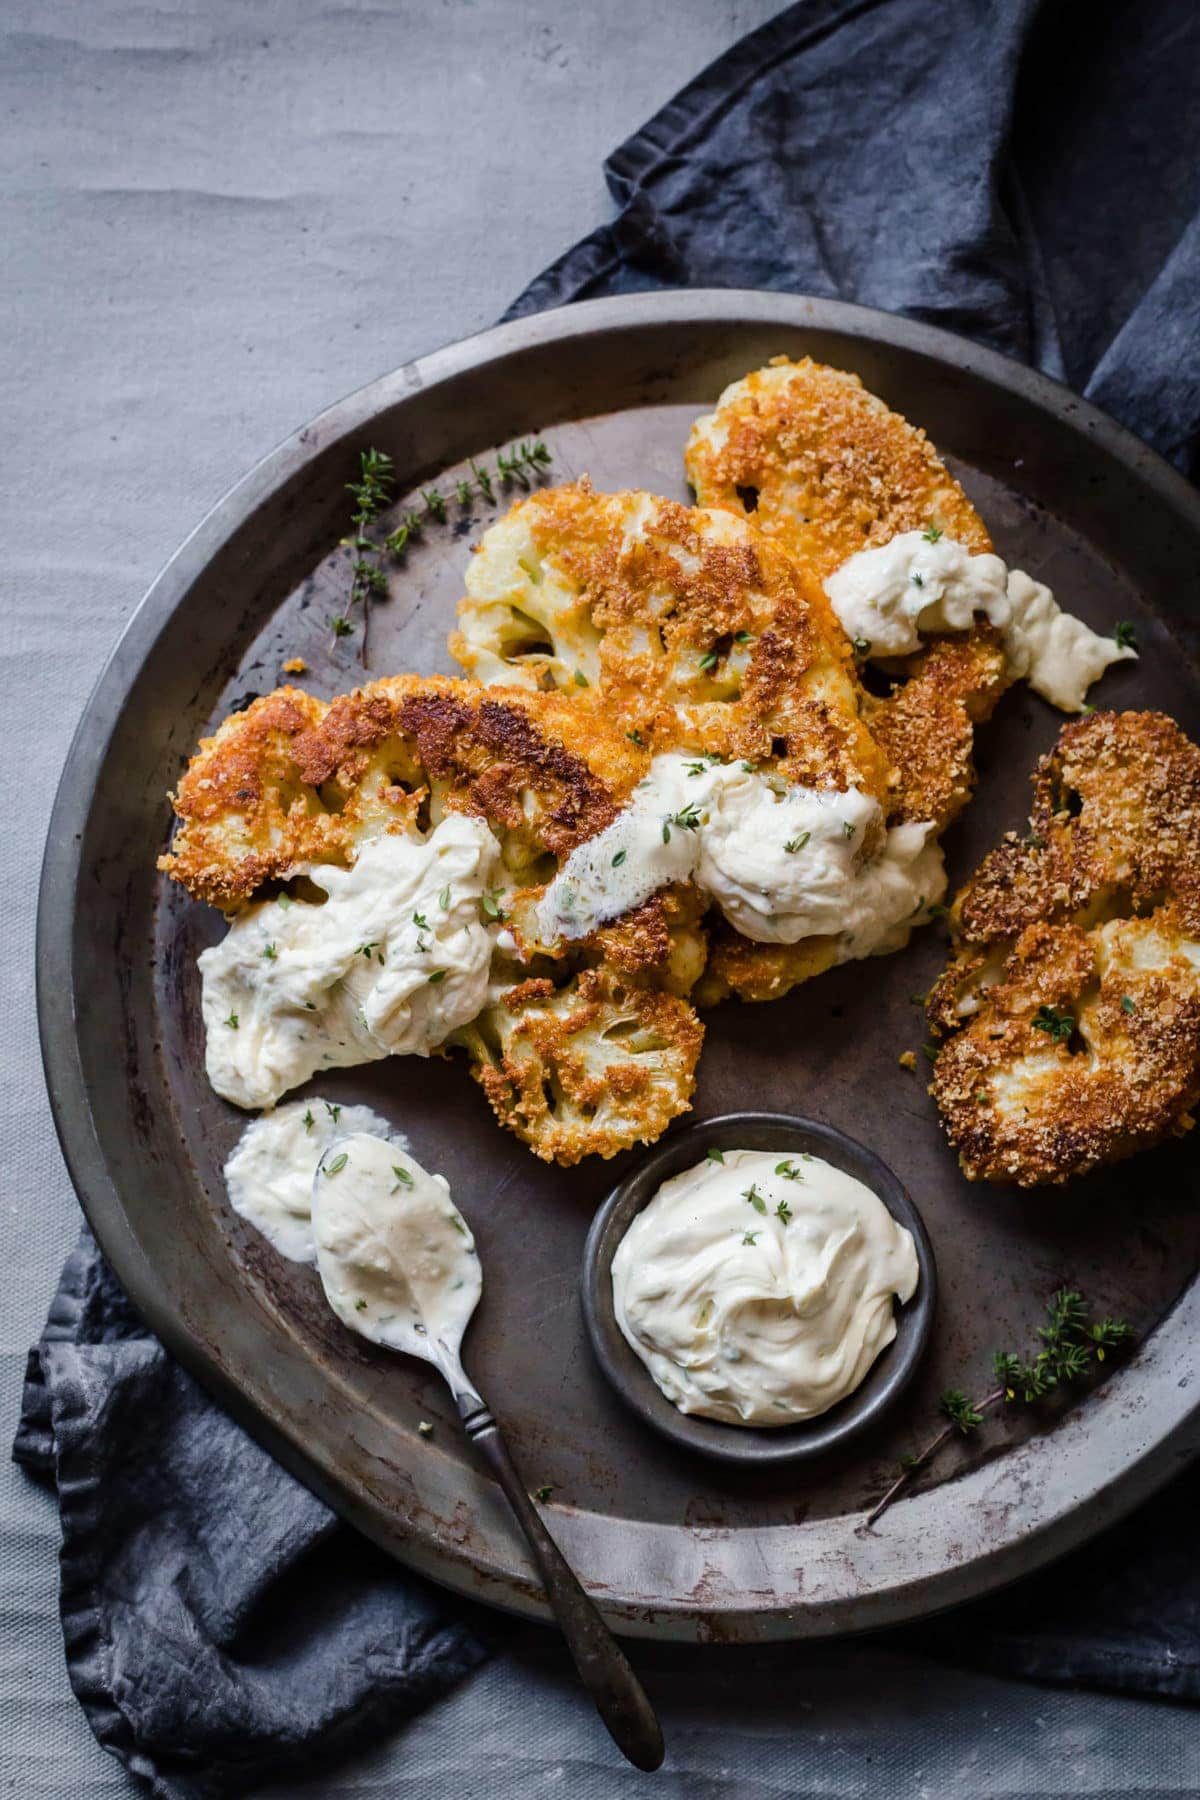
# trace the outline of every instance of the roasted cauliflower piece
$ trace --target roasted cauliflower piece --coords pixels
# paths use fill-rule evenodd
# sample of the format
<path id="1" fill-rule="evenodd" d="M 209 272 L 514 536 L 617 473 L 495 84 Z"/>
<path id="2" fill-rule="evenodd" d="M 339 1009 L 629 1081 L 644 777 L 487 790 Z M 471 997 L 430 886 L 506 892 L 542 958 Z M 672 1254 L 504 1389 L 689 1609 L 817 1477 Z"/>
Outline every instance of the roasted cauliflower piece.
<path id="1" fill-rule="evenodd" d="M 955 953 L 927 1003 L 931 1031 L 941 1042 L 930 1088 L 967 1178 L 1031 1186 L 1057 1184 L 1190 1129 L 1200 1093 L 1200 750 L 1163 714 L 1102 712 L 1068 725 L 1036 771 L 1030 836 L 1008 835 L 960 892 L 950 913 Z"/>
<path id="2" fill-rule="evenodd" d="M 857 376 L 812 362 L 780 357 L 725 389 L 714 412 L 696 420 L 684 455 L 688 476 L 702 506 L 723 506 L 750 517 L 761 532 L 782 545 L 820 583 L 853 554 L 906 532 L 933 527 L 977 554 L 993 549 L 980 517 L 925 435 L 863 387 Z M 876 740 L 896 771 L 892 815 L 895 819 L 936 820 L 943 828 L 967 802 L 974 783 L 973 752 L 975 726 L 987 719 L 1010 680 L 996 634 L 984 623 L 965 635 L 938 640 L 914 655 L 885 665 L 895 684 L 892 693 L 869 700 L 863 714 Z"/>
<path id="3" fill-rule="evenodd" d="M 780 541 L 820 581 L 852 555 L 907 531 L 934 525 L 976 554 L 993 548 L 985 526 L 925 435 L 866 389 L 857 376 L 804 359 L 778 358 L 723 390 L 715 411 L 696 420 L 684 454 L 688 477 L 702 506 L 722 506 L 752 517 L 758 529 Z"/>
<path id="4" fill-rule="evenodd" d="M 515 880 L 533 883 L 554 872 L 555 859 L 609 823 L 620 801 L 643 774 L 647 758 L 621 730 L 554 695 L 480 690 L 473 682 L 403 675 L 376 681 L 328 704 L 292 687 L 281 688 L 227 719 L 192 759 L 172 799 L 180 822 L 171 848 L 158 865 L 197 897 L 229 912 L 270 881 L 286 880 L 304 862 L 351 863 L 359 843 L 386 830 L 414 831 L 448 811 L 466 811 L 485 818 L 501 842 L 506 867 Z"/>
<path id="5" fill-rule="evenodd" d="M 690 508 L 639 491 L 602 495 L 582 481 L 527 496 L 486 533 L 470 565 L 451 652 L 479 680 L 553 689 L 593 703 L 650 750 L 695 750 L 771 768 L 788 780 L 819 787 L 858 786 L 880 798 L 886 790 L 888 767 L 861 717 L 862 699 L 851 653 L 819 581 L 804 576 L 789 557 L 731 512 Z"/>
<path id="6" fill-rule="evenodd" d="M 496 1116 L 544 1160 L 568 1166 L 593 1153 L 608 1158 L 638 1142 L 652 1142 L 689 1105 L 704 1029 L 685 1001 L 651 987 L 634 985 L 609 966 L 583 968 L 560 988 L 550 979 L 530 979 L 510 987 L 454 1040 L 466 1046 L 477 1078 Z"/>

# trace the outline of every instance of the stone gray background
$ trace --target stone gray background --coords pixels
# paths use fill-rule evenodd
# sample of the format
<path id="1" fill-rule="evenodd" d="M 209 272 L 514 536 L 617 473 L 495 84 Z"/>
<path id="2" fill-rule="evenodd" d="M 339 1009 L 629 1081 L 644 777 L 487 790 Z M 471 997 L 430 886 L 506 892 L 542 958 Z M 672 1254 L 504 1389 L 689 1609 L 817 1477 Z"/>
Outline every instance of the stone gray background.
<path id="1" fill-rule="evenodd" d="M 602 157 L 712 57 L 776 11 L 776 0 L 262 0 L 0 0 L 0 658 L 6 743 L 0 847 L 9 922 L 0 966 L 3 1300 L 0 1304 L 0 1414 L 6 1434 L 15 1420 L 24 1361 L 77 1225 L 77 1208 L 54 1141 L 37 1058 L 31 939 L 42 836 L 68 737 L 102 661 L 158 566 L 233 481 L 266 450 L 326 404 L 412 356 L 489 324 L 541 266 L 609 215 Z M 1181 1795 L 1200 1789 L 1200 1725 L 1187 1710 L 965 1676 L 875 1647 L 828 1646 L 788 1661 L 787 1681 L 773 1681 L 769 1657 L 729 1673 L 727 1704 L 696 1703 L 684 1657 L 639 1651 L 668 1727 L 670 1767 L 652 1780 L 618 1768 L 547 1638 L 531 1632 L 518 1648 L 360 1763 L 286 1793 L 457 1799 L 484 1794 L 600 1800 L 611 1794 L 691 1797 Z M 136 1785 L 94 1745 L 66 1682 L 56 1610 L 57 1523 L 50 1501 L 0 1457 L 0 1792 L 34 1800 L 131 1794 Z"/>

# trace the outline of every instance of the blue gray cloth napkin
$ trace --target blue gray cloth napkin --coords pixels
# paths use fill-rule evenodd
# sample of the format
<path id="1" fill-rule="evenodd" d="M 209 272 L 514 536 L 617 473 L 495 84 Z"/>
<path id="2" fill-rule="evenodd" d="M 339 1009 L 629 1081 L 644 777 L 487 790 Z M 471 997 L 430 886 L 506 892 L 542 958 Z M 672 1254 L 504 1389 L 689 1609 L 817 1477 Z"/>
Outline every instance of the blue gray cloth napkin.
<path id="1" fill-rule="evenodd" d="M 1200 423 L 1200 9 L 1190 0 L 954 0 L 802 0 L 716 62 L 611 157 L 606 171 L 620 214 L 541 275 L 510 309 L 513 316 L 583 297 L 673 285 L 756 286 L 840 297 L 915 316 L 979 338 L 1076 386 L 1193 474 Z M 56 1490 L 62 1525 L 62 1616 L 70 1678 L 98 1738 L 166 1800 L 212 1800 L 390 1729 L 474 1667 L 504 1630 L 396 1568 L 272 1462 L 172 1361 L 136 1318 L 86 1229 L 64 1272 L 42 1339 L 32 1352 L 15 1456 Z M 907 1647 L 1038 1678 L 1200 1701 L 1200 1580 L 1192 1547 L 1200 1479 L 1190 1473 L 1133 1520 L 1057 1568 L 992 1600 L 899 1636 Z"/>

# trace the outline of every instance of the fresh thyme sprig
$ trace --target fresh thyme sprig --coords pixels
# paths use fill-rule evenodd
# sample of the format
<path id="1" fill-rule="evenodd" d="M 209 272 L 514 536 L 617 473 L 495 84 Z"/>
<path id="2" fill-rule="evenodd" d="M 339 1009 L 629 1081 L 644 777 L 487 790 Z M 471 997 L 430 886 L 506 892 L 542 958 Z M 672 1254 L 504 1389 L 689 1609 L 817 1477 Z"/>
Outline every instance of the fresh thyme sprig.
<path id="1" fill-rule="evenodd" d="M 345 484 L 354 501 L 353 532 L 343 543 L 353 551 L 352 582 L 345 613 L 328 621 L 335 641 L 356 631 L 352 614 L 361 607 L 362 629 L 359 644 L 360 663 L 366 667 L 370 600 L 386 596 L 389 589 L 384 558 L 401 559 L 412 540 L 430 523 L 445 524 L 453 500 L 465 509 L 476 493 L 493 505 L 500 490 L 515 484 L 528 493 L 552 462 L 552 454 L 543 440 L 535 438 L 496 452 L 494 471 L 471 459 L 469 476 L 456 481 L 452 494 L 443 494 L 436 486 L 420 490 L 420 504 L 407 510 L 398 526 L 381 540 L 368 531 L 393 500 L 395 475 L 391 457 L 373 447 L 359 453 L 359 479 Z"/>
<path id="2" fill-rule="evenodd" d="M 968 1436 L 984 1423 L 985 1415 L 1004 1404 L 1032 1404 L 1044 1399 L 1061 1386 L 1077 1382 L 1106 1360 L 1107 1353 L 1129 1346 L 1133 1333 L 1127 1322 L 1110 1318 L 1094 1321 L 1081 1294 L 1066 1287 L 1054 1292 L 1046 1307 L 1046 1323 L 1037 1330 L 1042 1347 L 1027 1361 L 1010 1352 L 997 1352 L 992 1369 L 997 1385 L 981 1398 L 972 1402 L 961 1389 L 949 1389 L 940 1396 L 939 1407 L 948 1422 L 921 1452 L 902 1458 L 900 1472 L 874 1507 L 865 1523 L 869 1529 L 895 1500 L 917 1472 L 926 1467 L 955 1435 Z"/>

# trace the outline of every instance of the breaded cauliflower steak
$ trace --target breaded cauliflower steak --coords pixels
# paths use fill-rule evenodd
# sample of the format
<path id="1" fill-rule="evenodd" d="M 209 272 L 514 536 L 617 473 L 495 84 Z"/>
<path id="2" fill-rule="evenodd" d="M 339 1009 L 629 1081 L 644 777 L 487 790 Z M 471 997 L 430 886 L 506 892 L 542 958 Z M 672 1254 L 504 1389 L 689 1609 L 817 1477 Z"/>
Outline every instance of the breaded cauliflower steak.
<path id="1" fill-rule="evenodd" d="M 469 567 L 451 654 L 478 680 L 599 695 L 604 710 L 653 750 L 704 750 L 727 760 L 746 759 L 813 788 L 859 786 L 881 799 L 886 791 L 888 768 L 861 716 L 862 699 L 851 652 L 819 581 L 804 577 L 790 557 L 728 511 L 694 509 L 638 491 L 602 495 L 582 481 L 541 491 L 517 502 L 485 535 Z"/>
<path id="2" fill-rule="evenodd" d="M 498 1118 L 529 1144 L 540 1158 L 567 1166 L 592 1153 L 608 1158 L 637 1141 L 653 1141 L 685 1106 L 691 1095 L 704 1030 L 690 1007 L 660 990 L 632 985 L 610 966 L 586 968 L 565 988 L 545 979 L 532 979 L 513 987 L 456 1038 L 472 1055 L 474 1072 Z"/>
<path id="3" fill-rule="evenodd" d="M 1067 725 L 1036 771 L 1030 837 L 1008 836 L 984 861 L 951 908 L 954 956 L 930 996 L 928 1012 L 933 1033 L 943 1038 L 930 1089 L 968 1178 L 1030 1186 L 1060 1183 L 1190 1129 L 1200 1092 L 1200 749 L 1161 713 L 1100 713 Z"/>
<path id="4" fill-rule="evenodd" d="M 725 389 L 714 412 L 696 420 L 685 453 L 686 471 L 702 506 L 727 506 L 782 545 L 820 583 L 852 555 L 909 531 L 934 526 L 976 554 L 993 549 L 986 527 L 924 433 L 865 389 L 857 376 L 804 359 L 793 362 L 781 357 Z M 995 634 L 984 625 L 963 636 L 932 640 L 926 649 L 891 666 L 904 678 L 890 697 L 868 700 L 864 713 L 873 734 L 900 774 L 891 815 L 894 821 L 932 819 L 944 828 L 967 801 L 974 785 L 974 726 L 985 721 L 1010 680 Z"/>
<path id="5" fill-rule="evenodd" d="M 485 817 L 500 840 L 509 872 L 520 876 L 547 855 L 562 856 L 610 822 L 620 801 L 644 771 L 645 759 L 620 731 L 553 695 L 483 692 L 473 683 L 447 678 L 404 675 L 378 680 L 328 704 L 291 686 L 276 690 L 226 720 L 192 759 L 172 799 L 180 821 L 171 850 L 158 864 L 197 898 L 231 911 L 271 879 L 284 879 L 302 862 L 351 863 L 357 844 L 388 829 L 416 830 L 424 809 L 466 811 Z"/>
<path id="6" fill-rule="evenodd" d="M 857 376 L 804 359 L 794 362 L 782 357 L 725 388 L 713 413 L 696 420 L 685 451 L 686 472 L 701 504 L 752 514 L 758 529 L 777 538 L 821 581 L 851 556 L 907 531 L 934 525 L 976 554 L 993 548 L 984 524 L 926 436 L 865 389 Z"/>
<path id="7" fill-rule="evenodd" d="M 180 821 L 171 850 L 158 864 L 195 897 L 231 913 L 316 863 L 350 864 L 363 843 L 387 830 L 417 835 L 455 809 L 484 818 L 501 844 L 504 863 L 515 885 L 513 912 L 531 911 L 543 881 L 576 844 L 604 827 L 645 768 L 647 756 L 593 710 L 551 694 L 482 690 L 469 681 L 397 675 L 327 704 L 294 688 L 282 688 L 227 719 L 192 759 L 173 798 Z M 669 895 L 657 896 L 626 931 L 584 948 L 590 963 L 532 980 L 516 955 L 495 957 L 490 1005 L 450 1042 L 464 1046 L 495 1114 L 544 1159 L 573 1163 L 589 1153 L 604 1156 L 657 1136 L 689 1103 L 703 1032 L 681 993 L 692 982 L 678 973 L 704 951 L 693 913 Z"/>

